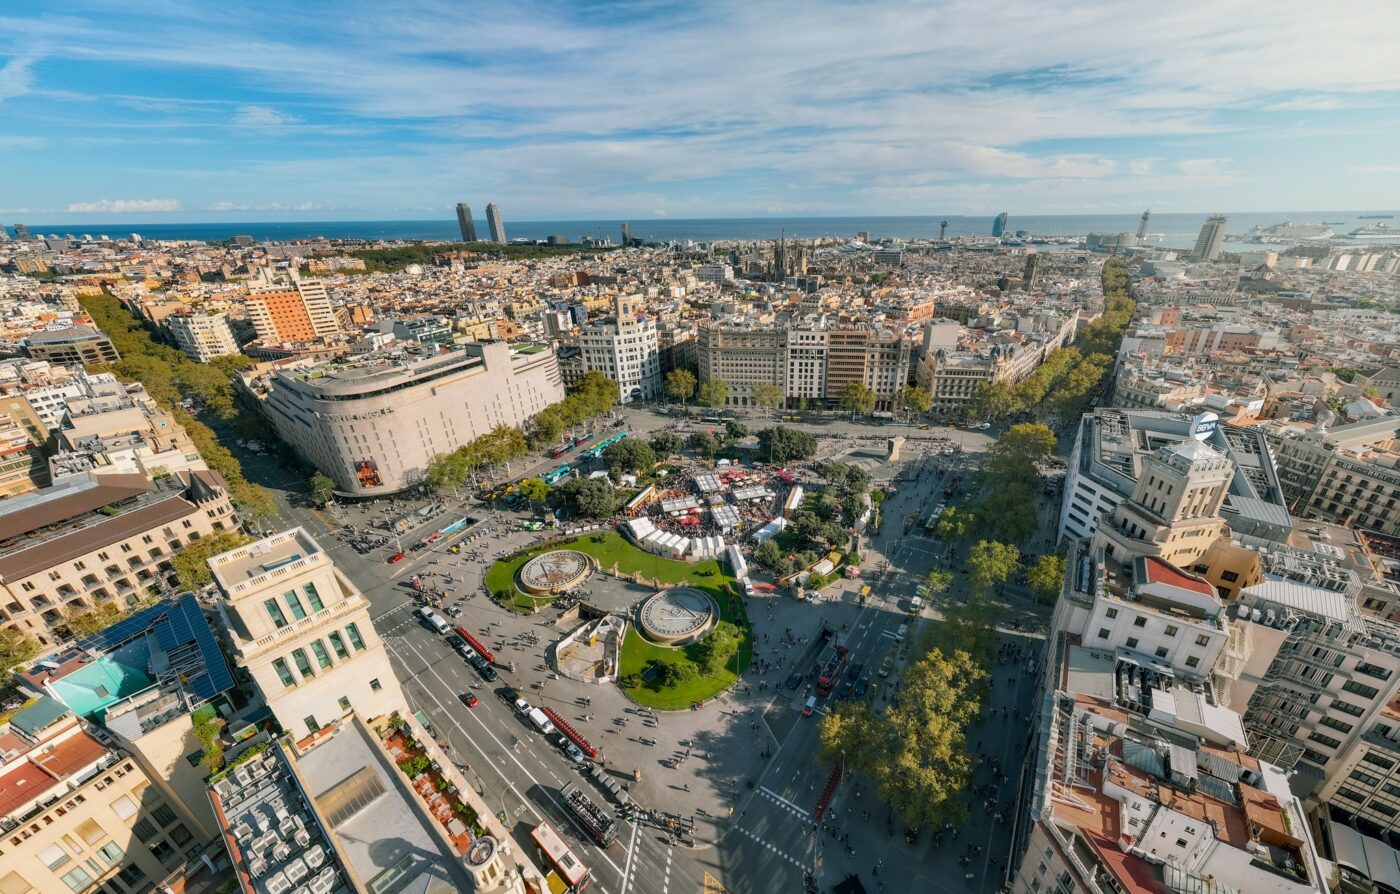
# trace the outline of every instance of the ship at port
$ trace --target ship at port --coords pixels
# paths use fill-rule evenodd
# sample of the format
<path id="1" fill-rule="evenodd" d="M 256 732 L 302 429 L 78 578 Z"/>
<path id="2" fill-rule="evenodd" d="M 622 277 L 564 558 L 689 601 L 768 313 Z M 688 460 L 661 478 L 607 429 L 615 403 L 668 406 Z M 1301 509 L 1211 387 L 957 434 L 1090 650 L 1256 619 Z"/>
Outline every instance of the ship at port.
<path id="1" fill-rule="evenodd" d="M 1241 237 L 1243 241 L 1253 243 L 1293 243 L 1305 241 L 1317 241 L 1330 239 L 1337 234 L 1328 225 L 1314 224 L 1295 225 L 1291 221 L 1265 226 L 1255 226 Z"/>
<path id="2" fill-rule="evenodd" d="M 1358 219 L 1390 219 L 1394 218 L 1394 214 L 1367 214 L 1363 215 L 1358 215 Z"/>
<path id="3" fill-rule="evenodd" d="M 1358 228 L 1347 234 L 1347 238 L 1354 239 L 1400 239 L 1400 228 L 1394 227 L 1384 224 L 1377 224 Z"/>

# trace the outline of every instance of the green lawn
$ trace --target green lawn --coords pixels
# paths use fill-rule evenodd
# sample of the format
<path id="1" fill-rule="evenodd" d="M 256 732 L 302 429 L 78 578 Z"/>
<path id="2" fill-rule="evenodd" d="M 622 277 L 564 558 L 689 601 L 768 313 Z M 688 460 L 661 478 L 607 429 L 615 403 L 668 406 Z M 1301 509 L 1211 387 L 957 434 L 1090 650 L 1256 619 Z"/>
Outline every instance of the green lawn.
<path id="1" fill-rule="evenodd" d="M 677 584 L 683 581 L 708 593 L 720 607 L 722 618 L 739 626 L 744 635 L 738 650 L 738 668 L 747 668 L 752 652 L 751 635 L 742 596 L 731 596 L 729 585 L 735 581 L 715 559 L 692 563 L 667 559 L 639 550 L 614 530 L 563 541 L 541 544 L 512 559 L 498 561 L 488 570 L 485 581 L 491 593 L 508 588 L 516 594 L 510 605 L 522 613 L 532 610 L 532 599 L 514 588 L 515 575 L 520 566 L 539 553 L 555 549 L 574 549 L 593 556 L 604 571 L 616 567 L 621 574 L 629 575 L 640 572 L 648 579 L 665 584 Z M 638 704 L 661 709 L 678 709 L 709 698 L 731 685 L 737 677 L 732 662 L 726 670 L 714 675 L 701 675 L 675 688 L 663 688 L 647 683 L 626 693 Z M 692 648 L 669 648 L 651 643 L 630 627 L 621 650 L 621 675 L 642 674 L 652 661 L 674 664 L 695 662 Z"/>

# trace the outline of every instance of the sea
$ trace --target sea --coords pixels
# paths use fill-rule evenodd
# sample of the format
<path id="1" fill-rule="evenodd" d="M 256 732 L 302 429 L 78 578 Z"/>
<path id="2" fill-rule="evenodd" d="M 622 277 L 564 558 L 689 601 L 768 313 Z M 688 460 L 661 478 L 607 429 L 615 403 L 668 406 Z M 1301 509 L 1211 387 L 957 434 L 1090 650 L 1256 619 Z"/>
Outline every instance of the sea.
<path id="1" fill-rule="evenodd" d="M 989 216 L 780 217 L 676 219 L 661 217 L 631 218 L 631 235 L 649 243 L 776 239 L 781 234 L 797 239 L 824 237 L 853 238 L 864 232 L 872 239 L 938 238 L 941 221 L 948 221 L 947 236 L 991 235 L 993 220 Z M 29 227 L 31 234 L 123 237 L 135 233 L 152 240 L 224 241 L 236 235 L 248 235 L 260 243 L 323 237 L 329 239 L 454 241 L 460 238 L 456 218 L 438 220 L 296 221 L 159 223 L 35 224 Z M 1227 234 L 1243 234 L 1252 228 L 1290 222 L 1295 225 L 1327 223 L 1340 237 L 1365 225 L 1382 224 L 1400 227 L 1400 212 L 1372 211 L 1228 213 Z M 1010 215 L 1008 220 L 1007 233 L 1023 232 L 1029 236 L 1072 236 L 1096 233 L 1137 232 L 1140 214 L 1046 215 Z M 505 221 L 507 239 L 542 240 L 555 235 L 575 243 L 585 237 L 606 238 L 619 243 L 623 219 L 595 220 Z M 1146 243 L 1167 248 L 1190 248 L 1208 214 L 1164 213 L 1151 215 Z M 478 221 L 478 234 L 488 233 L 485 221 Z M 1389 238 L 1379 244 L 1395 245 Z"/>

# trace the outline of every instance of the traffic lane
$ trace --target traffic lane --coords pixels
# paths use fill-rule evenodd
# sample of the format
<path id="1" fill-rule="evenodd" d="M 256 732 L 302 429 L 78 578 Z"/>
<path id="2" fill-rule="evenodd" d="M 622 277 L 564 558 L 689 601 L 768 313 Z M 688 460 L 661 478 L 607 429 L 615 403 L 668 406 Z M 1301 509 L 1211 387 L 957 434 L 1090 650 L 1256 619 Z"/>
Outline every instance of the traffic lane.
<path id="1" fill-rule="evenodd" d="M 419 660 L 413 681 L 429 695 L 426 711 L 436 722 L 439 714 L 445 715 L 446 723 L 462 732 L 464 740 L 453 745 L 455 754 L 481 753 L 491 773 L 482 774 L 483 763 L 466 761 L 484 783 L 489 775 L 499 776 L 502 785 L 485 787 L 514 793 L 518 802 L 529 805 L 537 817 L 543 811 L 566 835 L 571 828 L 577 840 L 574 845 L 581 855 L 592 850 L 617 876 L 617 885 L 622 886 L 624 870 L 617 864 L 618 843 L 604 851 L 595 845 L 565 806 L 558 792 L 567 782 L 583 779 L 583 775 L 493 692 L 483 688 L 484 682 L 435 634 L 422 627 L 419 639 L 435 640 L 439 651 L 447 653 L 435 659 L 424 651 L 432 649 L 431 644 L 403 641 Z M 481 700 L 476 708 L 465 708 L 457 699 L 461 686 L 473 688 Z M 522 792 L 516 780 L 511 779 L 510 764 L 521 770 L 533 784 Z M 602 805 L 608 800 L 588 782 L 579 783 Z M 643 846 L 642 853 L 652 855 L 637 866 L 656 865 L 657 852 Z M 474 723 L 482 727 L 486 741 L 465 731 Z M 589 861 L 584 857 L 596 871 L 597 859 Z M 414 672 L 415 664 L 406 664 L 408 671 Z M 443 729 L 439 721 L 434 728 Z"/>

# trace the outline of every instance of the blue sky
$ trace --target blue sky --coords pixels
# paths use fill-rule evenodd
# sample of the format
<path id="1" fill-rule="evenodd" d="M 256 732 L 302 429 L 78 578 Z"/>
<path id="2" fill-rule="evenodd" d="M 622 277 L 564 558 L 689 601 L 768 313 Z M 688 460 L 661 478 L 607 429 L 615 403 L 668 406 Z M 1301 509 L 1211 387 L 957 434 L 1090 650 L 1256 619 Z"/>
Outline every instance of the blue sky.
<path id="1" fill-rule="evenodd" d="M 0 6 L 0 218 L 43 222 L 447 218 L 455 201 L 496 202 L 514 219 L 872 214 L 1090 213 L 1104 211 L 1322 210 L 1394 207 L 1400 190 L 1400 3 L 1367 4 L 1352 17 L 1315 2 L 1091 2 L 825 2 L 484 2 L 113 0 L 19 0 Z"/>

